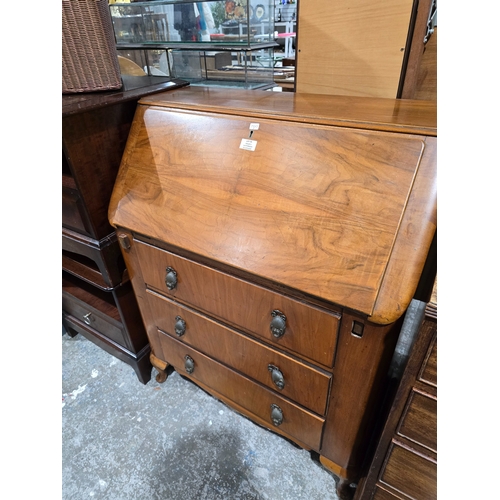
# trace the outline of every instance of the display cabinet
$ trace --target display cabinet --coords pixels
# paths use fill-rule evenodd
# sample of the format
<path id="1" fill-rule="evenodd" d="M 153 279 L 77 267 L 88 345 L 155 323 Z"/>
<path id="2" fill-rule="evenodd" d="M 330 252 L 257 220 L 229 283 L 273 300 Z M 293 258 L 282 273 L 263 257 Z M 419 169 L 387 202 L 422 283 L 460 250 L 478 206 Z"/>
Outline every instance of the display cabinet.
<path id="1" fill-rule="evenodd" d="M 273 51 L 272 47 L 245 51 L 197 51 L 175 50 L 171 51 L 172 59 L 172 74 L 182 75 L 182 79 L 189 80 L 191 85 L 232 86 L 230 87 L 249 89 L 269 87 L 274 86 Z"/>
<path id="2" fill-rule="evenodd" d="M 193 85 L 205 85 L 253 89 L 273 86 L 273 48 L 279 45 L 274 41 L 274 4 L 271 0 L 207 1 L 197 2 L 181 0 L 160 0 L 155 2 L 115 3 L 110 6 L 116 40 L 116 47 L 122 57 L 130 58 L 148 73 L 185 79 Z"/>

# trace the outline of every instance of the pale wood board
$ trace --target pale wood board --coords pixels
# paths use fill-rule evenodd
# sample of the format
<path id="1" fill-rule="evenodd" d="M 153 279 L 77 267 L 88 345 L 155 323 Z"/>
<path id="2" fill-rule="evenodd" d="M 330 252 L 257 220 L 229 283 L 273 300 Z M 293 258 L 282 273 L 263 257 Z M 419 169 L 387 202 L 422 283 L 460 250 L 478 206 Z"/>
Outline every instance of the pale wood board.
<path id="1" fill-rule="evenodd" d="M 369 0 L 318 0 L 301 2 L 299 6 L 299 22 L 297 44 L 297 57 L 296 92 L 395 98 L 397 94 L 413 4 L 413 0 L 387 0 L 383 2 L 373 2 Z"/>

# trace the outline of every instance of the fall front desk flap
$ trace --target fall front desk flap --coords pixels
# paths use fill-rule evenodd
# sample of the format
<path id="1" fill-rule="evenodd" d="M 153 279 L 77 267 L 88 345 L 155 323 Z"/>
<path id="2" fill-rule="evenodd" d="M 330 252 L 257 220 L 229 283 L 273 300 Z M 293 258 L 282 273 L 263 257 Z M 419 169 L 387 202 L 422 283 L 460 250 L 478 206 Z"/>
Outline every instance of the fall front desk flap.
<path id="1" fill-rule="evenodd" d="M 109 215 L 112 224 L 149 237 L 330 302 L 364 313 L 375 323 L 390 323 L 403 314 L 416 288 L 436 227 L 436 156 L 435 107 L 429 103 L 383 99 L 360 98 L 188 87 L 142 99 L 136 113 L 111 200 Z"/>

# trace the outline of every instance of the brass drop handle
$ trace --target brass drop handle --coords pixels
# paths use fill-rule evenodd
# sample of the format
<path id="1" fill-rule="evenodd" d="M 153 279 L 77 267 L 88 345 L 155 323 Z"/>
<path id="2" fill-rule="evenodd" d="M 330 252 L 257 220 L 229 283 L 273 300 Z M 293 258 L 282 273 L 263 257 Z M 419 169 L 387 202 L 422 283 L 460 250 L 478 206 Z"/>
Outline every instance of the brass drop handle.
<path id="1" fill-rule="evenodd" d="M 286 317 L 283 313 L 278 310 L 273 310 L 271 313 L 272 319 L 270 325 L 270 329 L 272 333 L 275 338 L 279 338 L 283 336 L 285 332 L 286 328 Z"/>
<path id="2" fill-rule="evenodd" d="M 91 325 L 91 321 L 93 321 L 92 313 L 89 312 L 83 316 L 84 321 L 87 325 Z"/>
<path id="3" fill-rule="evenodd" d="M 281 425 L 283 421 L 283 413 L 280 407 L 275 404 L 271 404 L 271 419 L 274 425 L 277 426 Z"/>
<path id="4" fill-rule="evenodd" d="M 186 330 L 186 323 L 180 316 L 176 316 L 175 319 L 175 331 L 176 335 L 180 337 L 183 336 Z"/>
<path id="5" fill-rule="evenodd" d="M 185 368 L 186 372 L 190 374 L 193 373 L 195 366 L 194 360 L 188 355 L 186 355 L 184 359 L 185 359 Z"/>
<path id="6" fill-rule="evenodd" d="M 172 290 L 176 288 L 177 284 L 177 272 L 171 267 L 167 267 L 166 269 L 165 282 L 166 285 L 169 290 Z"/>
<path id="7" fill-rule="evenodd" d="M 282 390 L 284 388 L 285 384 L 284 376 L 283 375 L 279 368 L 269 363 L 268 368 L 268 369 L 271 374 L 272 382 L 276 385 L 278 389 Z"/>

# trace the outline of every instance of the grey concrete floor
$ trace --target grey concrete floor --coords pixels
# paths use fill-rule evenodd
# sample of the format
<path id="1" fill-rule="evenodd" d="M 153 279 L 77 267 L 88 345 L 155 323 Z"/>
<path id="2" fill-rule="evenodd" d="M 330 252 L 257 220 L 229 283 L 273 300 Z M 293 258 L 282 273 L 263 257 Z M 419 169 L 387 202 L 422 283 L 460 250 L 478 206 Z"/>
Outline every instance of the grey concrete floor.
<path id="1" fill-rule="evenodd" d="M 258 500 L 338 500 L 335 490 L 335 477 L 320 465 L 310 453 L 297 447 L 285 439 L 251 422 L 176 373 L 171 373 L 164 384 L 157 383 L 154 376 L 147 385 L 141 384 L 130 366 L 113 357 L 79 334 L 74 339 L 63 333 L 62 341 L 62 499 L 67 500 L 93 499 L 118 500 L 152 500 L 156 499 L 189 500 Z"/>

